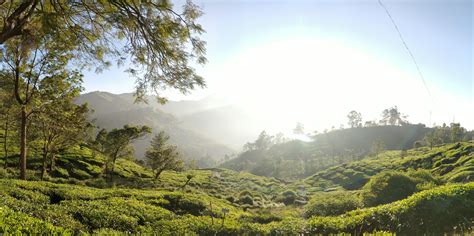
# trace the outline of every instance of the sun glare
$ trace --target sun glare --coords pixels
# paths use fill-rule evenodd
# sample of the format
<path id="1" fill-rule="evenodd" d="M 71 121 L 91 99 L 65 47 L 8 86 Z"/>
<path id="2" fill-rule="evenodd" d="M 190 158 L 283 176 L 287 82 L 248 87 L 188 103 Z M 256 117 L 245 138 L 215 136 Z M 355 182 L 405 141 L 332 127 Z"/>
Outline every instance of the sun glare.
<path id="1" fill-rule="evenodd" d="M 228 89 L 225 94 L 236 103 L 243 104 L 249 109 L 265 117 L 269 129 L 285 127 L 287 132 L 297 121 L 314 125 L 314 130 L 344 123 L 345 115 L 351 109 L 359 109 L 376 117 L 384 107 L 394 104 L 401 106 L 424 106 L 419 102 L 425 102 L 424 94 L 419 92 L 419 82 L 411 75 L 398 70 L 380 59 L 342 42 L 321 40 L 313 38 L 305 39 L 288 39 L 259 45 L 236 56 L 227 63 L 222 71 L 226 76 L 222 83 L 227 83 L 217 87 Z"/>

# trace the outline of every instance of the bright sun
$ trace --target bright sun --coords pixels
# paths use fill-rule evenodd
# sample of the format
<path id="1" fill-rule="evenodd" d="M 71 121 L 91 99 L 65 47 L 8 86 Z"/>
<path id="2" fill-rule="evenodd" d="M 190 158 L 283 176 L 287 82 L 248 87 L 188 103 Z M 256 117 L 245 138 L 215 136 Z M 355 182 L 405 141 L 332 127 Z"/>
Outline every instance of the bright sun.
<path id="1" fill-rule="evenodd" d="M 317 129 L 345 123 L 345 116 L 350 110 L 355 109 L 374 116 L 378 116 L 381 110 L 393 105 L 406 106 L 422 106 L 426 103 L 424 94 L 420 94 L 420 88 L 419 81 L 411 75 L 405 74 L 368 54 L 362 51 L 340 42 L 314 39 L 287 39 L 264 44 L 242 52 L 236 56 L 225 65 L 221 71 L 222 79 L 218 87 L 224 89 L 227 96 L 236 103 L 243 104 L 252 111 L 261 115 L 268 129 L 285 127 L 289 130 L 297 121 L 314 126 L 309 128 Z M 367 119 L 373 119 L 370 115 Z"/>

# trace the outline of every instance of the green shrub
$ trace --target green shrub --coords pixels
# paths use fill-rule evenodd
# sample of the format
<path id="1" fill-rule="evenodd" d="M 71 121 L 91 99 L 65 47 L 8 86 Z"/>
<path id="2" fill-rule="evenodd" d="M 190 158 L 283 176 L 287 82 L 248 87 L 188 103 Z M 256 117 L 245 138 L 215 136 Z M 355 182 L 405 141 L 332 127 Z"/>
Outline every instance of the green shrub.
<path id="1" fill-rule="evenodd" d="M 71 232 L 60 227 L 56 227 L 51 224 L 35 218 L 31 217 L 26 214 L 12 211 L 11 209 L 4 207 L 0 207 L 0 234 L 3 235 L 52 235 L 71 234 Z"/>
<path id="2" fill-rule="evenodd" d="M 432 188 L 442 184 L 442 181 L 437 178 L 436 178 L 428 171 L 423 169 L 420 169 L 416 170 L 412 170 L 407 172 L 407 175 L 413 179 L 416 182 L 418 191 L 420 190 L 424 190 Z"/>
<path id="3" fill-rule="evenodd" d="M 420 192 L 406 199 L 389 204 L 352 211 L 342 216 L 330 217 L 312 217 L 308 222 L 306 226 L 306 231 L 311 235 L 322 234 L 351 233 L 361 234 L 365 232 L 369 232 L 386 231 L 395 233 L 398 235 L 442 235 L 446 233 L 450 233 L 457 232 L 462 235 L 468 232 L 472 232 L 472 226 L 474 218 L 474 182 L 469 184 L 459 185 L 444 186 L 433 189 Z"/>
<path id="4" fill-rule="evenodd" d="M 242 205 L 246 205 L 244 204 L 250 205 L 254 205 L 254 201 L 252 197 L 248 195 L 242 195 L 244 196 L 240 196 L 237 202 Z"/>
<path id="5" fill-rule="evenodd" d="M 314 216 L 333 216 L 340 215 L 349 211 L 354 210 L 362 206 L 359 197 L 356 193 L 340 192 L 331 192 L 329 193 L 323 193 L 317 194 L 313 196 L 308 204 L 305 208 L 304 216 L 307 218 Z"/>
<path id="6" fill-rule="evenodd" d="M 0 178 L 9 178 L 10 176 L 10 175 L 7 170 L 8 169 L 2 168 L 0 168 Z"/>
<path id="7" fill-rule="evenodd" d="M 235 202 L 235 198 L 233 196 L 229 196 L 225 198 L 226 200 L 232 203 L 233 203 Z"/>
<path id="8" fill-rule="evenodd" d="M 249 215 L 242 215 L 240 218 L 240 220 L 247 222 L 254 223 L 267 224 L 273 222 L 278 222 L 282 220 L 283 219 L 279 216 L 273 214 L 267 213 L 259 213 L 261 214 Z"/>
<path id="9" fill-rule="evenodd" d="M 203 213 L 206 209 L 206 203 L 201 200 L 201 199 L 188 196 L 178 193 L 169 193 L 162 196 L 165 200 L 161 205 L 162 207 L 180 215 L 189 214 L 197 216 L 203 215 Z"/>
<path id="10" fill-rule="evenodd" d="M 389 203 L 394 201 L 403 199 L 409 196 L 417 191 L 416 182 L 414 179 L 406 175 L 406 174 L 393 171 L 386 171 L 378 174 L 372 177 L 368 183 L 364 186 L 362 196 L 363 201 L 365 206 L 374 206 L 382 204 Z"/>
<path id="11" fill-rule="evenodd" d="M 86 171 L 79 169 L 74 168 L 72 169 L 71 170 L 71 176 L 80 180 L 90 179 L 92 176 L 87 173 Z"/>
<path id="12" fill-rule="evenodd" d="M 277 202 L 281 202 L 285 204 L 286 205 L 290 205 L 294 203 L 297 197 L 297 195 L 294 191 L 290 190 L 288 190 L 284 192 L 279 195 L 276 200 Z"/>

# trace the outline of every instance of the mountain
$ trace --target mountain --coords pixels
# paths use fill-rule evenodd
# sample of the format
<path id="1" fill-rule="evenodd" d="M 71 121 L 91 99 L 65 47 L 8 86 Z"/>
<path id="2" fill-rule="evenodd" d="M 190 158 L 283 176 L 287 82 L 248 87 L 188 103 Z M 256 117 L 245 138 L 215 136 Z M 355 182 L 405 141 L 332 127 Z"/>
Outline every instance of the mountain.
<path id="1" fill-rule="evenodd" d="M 148 103 L 135 103 L 132 94 L 125 94 L 117 95 L 105 92 L 91 92 L 80 96 L 76 101 L 79 104 L 88 103 L 90 108 L 94 111 L 91 115 L 91 120 L 99 127 L 108 129 L 119 128 L 126 124 L 137 125 L 146 125 L 151 127 L 154 133 L 164 130 L 170 137 L 170 142 L 178 146 L 182 153 L 189 159 L 197 160 L 199 166 L 204 167 L 214 165 L 214 162 L 224 157 L 224 155 L 233 153 L 234 150 L 199 133 L 191 130 L 180 124 L 179 118 L 160 109 L 160 105 L 153 99 L 149 99 Z M 145 138 L 139 140 L 134 143 L 135 153 L 136 158 L 141 159 L 153 136 L 154 135 L 150 135 Z M 184 109 L 186 106 L 180 106 Z"/>

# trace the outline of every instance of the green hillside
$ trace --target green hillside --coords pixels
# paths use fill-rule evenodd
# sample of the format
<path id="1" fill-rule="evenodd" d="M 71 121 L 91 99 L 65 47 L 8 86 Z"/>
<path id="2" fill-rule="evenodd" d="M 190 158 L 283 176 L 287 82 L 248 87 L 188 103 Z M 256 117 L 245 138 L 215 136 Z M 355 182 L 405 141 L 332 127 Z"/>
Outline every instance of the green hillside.
<path id="1" fill-rule="evenodd" d="M 165 234 L 177 233 L 176 225 L 180 226 L 180 233 L 207 235 L 239 235 L 243 233 L 268 234 L 293 234 L 382 232 L 383 231 L 404 233 L 413 232 L 428 233 L 469 231 L 474 219 L 474 185 L 453 182 L 469 182 L 473 179 L 474 157 L 474 142 L 443 145 L 430 150 L 426 148 L 412 149 L 402 158 L 399 151 L 386 151 L 377 158 L 369 157 L 362 160 L 336 166 L 317 173 L 305 179 L 291 182 L 224 169 L 200 169 L 181 172 L 165 171 L 158 180 L 153 180 L 151 171 L 130 160 L 119 159 L 116 168 L 115 188 L 109 188 L 109 184 L 102 176 L 103 156 L 94 154 L 85 147 L 77 147 L 62 153 L 57 158 L 55 169 L 45 182 L 4 179 L 0 180 L 0 232 L 45 233 L 61 232 L 72 233 L 147 233 L 159 231 Z M 334 195 L 344 204 L 346 197 L 361 202 L 368 189 L 364 184 L 379 173 L 395 170 L 402 175 L 407 172 L 414 179 L 426 174 L 411 169 L 427 170 L 432 174 L 434 183 L 422 176 L 415 194 L 403 200 L 373 207 L 359 203 L 352 207 L 334 205 Z M 39 159 L 32 158 L 29 165 L 31 180 L 39 180 Z M 310 212 L 315 202 L 321 207 L 337 211 L 326 216 Z M 16 177 L 17 172 L 10 168 L 0 172 L 3 178 Z M 326 206 L 323 199 L 332 198 Z M 444 221 L 438 222 L 442 214 Z M 449 214 L 443 209 L 450 209 Z"/>
<path id="2" fill-rule="evenodd" d="M 272 143 L 266 147 L 249 150 L 244 151 L 236 157 L 223 163 L 219 166 L 239 171 L 247 171 L 254 174 L 285 179 L 297 179 L 307 177 L 317 172 L 342 163 L 347 163 L 365 158 L 373 153 L 373 144 L 380 141 L 382 150 L 403 150 L 412 148 L 415 141 L 422 139 L 431 130 L 423 125 L 405 125 L 403 126 L 387 126 L 365 127 L 336 130 L 325 133 L 315 135 L 312 141 L 306 142 L 298 140 L 294 140 Z M 276 138 L 272 136 L 266 135 L 270 141 Z M 258 138 L 255 142 L 259 142 Z"/>
<path id="3" fill-rule="evenodd" d="M 402 151 L 387 151 L 381 154 L 377 157 L 370 157 L 360 161 L 352 162 L 332 167 L 328 169 L 317 173 L 295 184 L 307 187 L 308 191 L 313 192 L 334 188 L 343 188 L 349 190 L 359 189 L 368 181 L 370 177 L 384 170 L 394 170 L 404 172 L 411 169 L 424 169 L 429 171 L 435 176 L 446 182 L 468 182 L 474 180 L 474 142 L 462 143 L 452 144 L 435 147 L 431 150 L 427 147 L 407 150 L 406 156 L 401 156 Z"/>
<path id="4" fill-rule="evenodd" d="M 211 235 L 268 234 L 308 234 L 381 232 L 416 233 L 467 232 L 474 218 L 474 183 L 445 186 L 421 192 L 401 201 L 376 207 L 352 211 L 337 217 L 313 217 L 307 220 L 290 217 L 275 217 L 269 222 L 257 214 L 245 212 L 223 200 L 202 194 L 156 190 L 107 189 L 103 190 L 77 186 L 25 181 L 0 180 L 0 233 L 33 233 L 37 234 L 66 233 L 94 233 L 105 234 L 128 233 L 146 233 L 159 232 L 163 235 L 188 234 Z"/>

